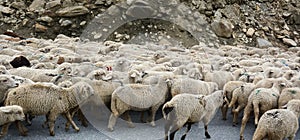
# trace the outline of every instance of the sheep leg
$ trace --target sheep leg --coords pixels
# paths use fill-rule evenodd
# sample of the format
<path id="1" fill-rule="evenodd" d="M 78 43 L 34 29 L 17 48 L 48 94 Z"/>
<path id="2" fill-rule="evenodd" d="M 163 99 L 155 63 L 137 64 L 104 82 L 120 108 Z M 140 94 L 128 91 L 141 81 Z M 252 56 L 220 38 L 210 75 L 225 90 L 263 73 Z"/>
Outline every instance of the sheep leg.
<path id="1" fill-rule="evenodd" d="M 160 106 L 153 106 L 151 109 L 151 126 L 153 126 L 154 128 L 155 124 L 155 115 L 159 107 Z"/>
<path id="2" fill-rule="evenodd" d="M 42 127 L 45 128 L 47 126 L 49 129 L 49 123 L 48 125 L 49 119 L 49 114 L 50 113 L 46 114 L 46 120 L 43 124 Z"/>
<path id="3" fill-rule="evenodd" d="M 206 123 L 204 126 L 205 130 L 205 134 L 206 138 L 210 139 L 211 137 L 209 133 L 208 132 L 208 125 Z"/>
<path id="4" fill-rule="evenodd" d="M 171 127 L 170 134 L 170 140 L 174 140 L 175 133 L 179 130 L 179 127 L 177 125 L 173 125 L 173 127 Z"/>
<path id="5" fill-rule="evenodd" d="M 55 136 L 54 128 L 56 119 L 57 118 L 57 114 L 56 114 L 52 112 L 50 113 L 48 119 L 49 117 L 48 125 L 49 123 L 49 130 L 50 136 Z"/>
<path id="6" fill-rule="evenodd" d="M 244 135 L 244 130 L 246 126 L 247 121 L 249 120 L 252 109 L 251 106 L 253 105 L 247 105 L 244 111 L 244 115 L 242 121 L 240 132 L 240 140 L 244 140 L 243 133 Z"/>
<path id="7" fill-rule="evenodd" d="M 168 140 L 169 132 L 171 124 L 172 126 L 172 121 L 168 120 L 167 119 L 165 126 L 164 125 L 165 135 L 165 140 Z"/>
<path id="8" fill-rule="evenodd" d="M 192 123 L 187 123 L 187 129 L 185 133 L 181 138 L 181 140 L 185 140 L 185 138 L 187 134 L 190 130 L 192 125 Z"/>
<path id="9" fill-rule="evenodd" d="M 9 126 L 11 125 L 11 123 L 7 123 L 3 125 L 1 131 L 0 136 L 1 138 L 5 136 L 7 134 Z M 19 131 L 20 131 L 20 130 L 19 129 Z"/>
<path id="10" fill-rule="evenodd" d="M 236 121 L 238 121 L 238 117 L 239 111 L 240 111 L 242 107 L 240 106 L 237 107 L 237 108 L 233 110 L 233 126 L 236 126 L 238 122 Z"/>
<path id="11" fill-rule="evenodd" d="M 120 116 L 118 115 L 116 116 L 112 113 L 111 113 L 108 124 L 108 127 L 109 131 L 113 131 L 114 130 L 113 127 L 115 126 L 117 118 Z"/>
<path id="12" fill-rule="evenodd" d="M 257 127 L 259 116 L 259 104 L 257 102 L 253 102 L 253 106 L 255 119 L 255 127 Z"/>
<path id="13" fill-rule="evenodd" d="M 134 128 L 135 127 L 132 121 L 130 116 L 129 111 L 127 111 L 124 113 L 125 117 L 126 122 L 127 120 L 128 125 L 130 128 Z"/>
<path id="14" fill-rule="evenodd" d="M 293 135 L 287 138 L 290 140 L 294 140 L 295 136 L 296 135 Z"/>
<path id="15" fill-rule="evenodd" d="M 256 130 L 255 131 L 253 136 L 253 140 L 263 140 L 264 139 L 266 135 L 265 131 L 262 131 L 258 129 Z"/>
<path id="16" fill-rule="evenodd" d="M 78 112 L 78 118 L 80 119 L 81 123 L 84 127 L 87 127 L 88 126 L 88 122 L 84 115 L 85 114 L 83 114 L 81 109 L 79 109 Z"/>
<path id="17" fill-rule="evenodd" d="M 69 110 L 71 117 L 72 118 L 73 118 L 76 112 L 77 112 L 79 108 L 77 107 L 70 109 L 70 112 Z M 65 125 L 65 131 L 68 131 L 71 124 L 71 122 L 69 121 L 67 121 Z M 67 117 L 65 116 L 67 120 L 68 120 Z"/>
<path id="18" fill-rule="evenodd" d="M 19 121 L 17 121 L 15 122 L 18 129 L 22 136 L 27 136 L 28 129 Z"/>
<path id="19" fill-rule="evenodd" d="M 221 109 L 222 111 L 223 120 L 227 120 L 227 117 L 228 105 L 224 105 L 224 107 L 223 105 Z"/>
<path id="20" fill-rule="evenodd" d="M 73 120 L 71 115 L 70 112 L 66 112 L 65 115 L 67 119 L 67 122 L 68 120 L 71 124 L 74 130 L 75 128 L 76 132 L 79 132 L 80 129 L 79 129 Z"/>

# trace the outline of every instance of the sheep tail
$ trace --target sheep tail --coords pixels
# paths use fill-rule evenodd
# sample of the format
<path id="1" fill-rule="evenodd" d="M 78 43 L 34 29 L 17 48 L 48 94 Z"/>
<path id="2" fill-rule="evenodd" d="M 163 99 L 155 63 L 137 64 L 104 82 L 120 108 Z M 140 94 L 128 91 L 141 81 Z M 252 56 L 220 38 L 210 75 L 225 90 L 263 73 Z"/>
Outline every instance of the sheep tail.
<path id="1" fill-rule="evenodd" d="M 163 107 L 162 111 L 163 115 L 163 116 L 166 120 L 168 115 L 172 110 L 173 112 L 174 107 L 170 102 L 167 102 Z"/>
<path id="2" fill-rule="evenodd" d="M 119 114 L 116 107 L 117 105 L 117 100 L 115 96 L 112 96 L 111 103 L 111 110 L 114 115 L 114 116 L 118 116 Z"/>
<path id="3" fill-rule="evenodd" d="M 230 108 L 231 108 L 235 105 L 233 104 L 236 104 L 237 100 L 237 96 L 239 96 L 233 93 L 235 92 L 233 92 L 231 101 L 229 105 L 227 106 Z"/>

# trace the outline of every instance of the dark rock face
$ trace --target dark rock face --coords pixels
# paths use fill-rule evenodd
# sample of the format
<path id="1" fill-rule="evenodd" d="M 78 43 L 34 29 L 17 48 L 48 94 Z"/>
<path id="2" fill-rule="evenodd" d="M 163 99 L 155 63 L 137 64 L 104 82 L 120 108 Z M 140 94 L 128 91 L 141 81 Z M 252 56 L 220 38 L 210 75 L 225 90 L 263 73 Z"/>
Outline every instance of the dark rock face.
<path id="1" fill-rule="evenodd" d="M 26 57 L 22 56 L 17 56 L 19 57 L 15 57 L 10 63 L 13 67 L 14 68 L 22 67 L 23 66 L 30 67 L 31 65 L 29 61 Z"/>

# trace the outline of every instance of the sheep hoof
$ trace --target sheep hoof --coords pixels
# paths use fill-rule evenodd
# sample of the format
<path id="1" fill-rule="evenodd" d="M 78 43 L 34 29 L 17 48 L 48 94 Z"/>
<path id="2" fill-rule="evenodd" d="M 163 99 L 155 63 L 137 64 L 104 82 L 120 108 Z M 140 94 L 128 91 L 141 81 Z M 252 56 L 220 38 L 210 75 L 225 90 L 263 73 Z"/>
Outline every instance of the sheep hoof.
<path id="1" fill-rule="evenodd" d="M 112 128 L 108 128 L 108 131 L 113 132 L 115 130 Z"/>
<path id="2" fill-rule="evenodd" d="M 243 136 L 240 136 L 240 140 L 244 140 Z"/>
<path id="3" fill-rule="evenodd" d="M 205 135 L 207 139 L 210 139 L 211 137 L 209 133 L 207 132 L 205 132 Z"/>
<path id="4" fill-rule="evenodd" d="M 54 132 L 50 132 L 50 136 L 55 136 L 55 133 Z"/>
<path id="5" fill-rule="evenodd" d="M 226 118 L 221 119 L 224 120 L 224 121 L 228 119 Z"/>
<path id="6" fill-rule="evenodd" d="M 152 127 L 155 127 L 157 125 L 153 122 L 150 123 Z"/>
<path id="7" fill-rule="evenodd" d="M 131 128 L 134 128 L 136 126 L 133 124 L 129 124 L 127 125 Z"/>
<path id="8" fill-rule="evenodd" d="M 88 123 L 85 122 L 81 124 L 83 125 L 81 126 L 88 127 Z"/>
<path id="9" fill-rule="evenodd" d="M 69 128 L 65 128 L 65 131 L 68 132 L 69 130 Z"/>
<path id="10" fill-rule="evenodd" d="M 29 135 L 25 132 L 25 133 L 20 134 L 23 136 L 27 136 Z"/>
<path id="11" fill-rule="evenodd" d="M 80 128 L 76 127 L 78 128 L 75 128 L 75 131 L 78 132 L 80 131 Z"/>

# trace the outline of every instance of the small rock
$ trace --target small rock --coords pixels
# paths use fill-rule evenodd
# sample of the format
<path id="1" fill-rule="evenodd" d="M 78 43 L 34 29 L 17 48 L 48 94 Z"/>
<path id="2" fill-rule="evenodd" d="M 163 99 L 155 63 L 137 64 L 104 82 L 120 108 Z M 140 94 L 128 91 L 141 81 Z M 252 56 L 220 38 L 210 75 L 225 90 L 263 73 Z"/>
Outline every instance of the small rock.
<path id="1" fill-rule="evenodd" d="M 87 22 L 86 21 L 82 21 L 81 23 L 80 21 L 80 26 L 82 26 L 86 25 Z"/>
<path id="2" fill-rule="evenodd" d="M 61 26 L 64 26 L 62 27 L 67 26 L 68 26 L 72 24 L 72 21 L 68 20 L 64 20 L 61 22 Z"/>
<path id="3" fill-rule="evenodd" d="M 14 10 L 10 9 L 12 8 L 2 6 L 1 4 L 0 6 L 0 12 L 4 13 L 5 14 L 13 14 Z"/>
<path id="4" fill-rule="evenodd" d="M 297 46 L 297 44 L 294 40 L 286 38 L 283 38 L 283 43 L 290 46 L 295 47 Z"/>
<path id="5" fill-rule="evenodd" d="M 44 16 L 39 18 L 38 17 L 37 21 L 41 21 L 49 23 L 53 21 L 54 20 L 50 17 L 48 16 Z"/>
<path id="6" fill-rule="evenodd" d="M 94 4 L 97 5 L 102 5 L 106 3 L 102 0 L 96 0 Z"/>
<path id="7" fill-rule="evenodd" d="M 45 8 L 48 9 L 54 8 L 54 7 L 62 5 L 61 4 L 61 0 L 52 0 L 54 1 L 47 2 Z"/>
<path id="8" fill-rule="evenodd" d="M 233 26 L 229 21 L 225 20 L 216 20 L 218 21 L 214 21 L 211 25 L 212 29 L 217 36 L 222 37 L 230 38 L 232 35 L 233 29 L 232 31 L 233 27 Z"/>
<path id="9" fill-rule="evenodd" d="M 19 1 L 21 2 L 14 2 L 11 4 L 11 8 L 12 7 L 16 9 L 25 9 L 26 7 L 26 3 L 25 5 L 24 1 Z"/>
<path id="10" fill-rule="evenodd" d="M 44 6 L 46 2 L 45 0 L 34 0 L 31 4 L 28 9 L 28 11 L 39 11 L 44 9 Z"/>
<path id="11" fill-rule="evenodd" d="M 252 28 L 249 28 L 246 33 L 246 34 L 248 37 L 252 37 L 255 32 L 256 31 Z"/>
<path id="12" fill-rule="evenodd" d="M 72 17 L 82 15 L 89 13 L 89 11 L 86 7 L 82 6 L 71 6 L 73 7 L 68 7 L 61 9 L 56 12 L 59 15 L 57 16 L 66 17 Z"/>
<path id="13" fill-rule="evenodd" d="M 261 28 L 266 32 L 269 31 L 269 27 L 265 26 Z"/>
<path id="14" fill-rule="evenodd" d="M 47 27 L 37 23 L 35 25 L 35 31 L 38 32 L 46 32 L 48 28 Z"/>
<path id="15" fill-rule="evenodd" d="M 262 38 L 257 38 L 257 47 L 260 48 L 264 48 L 273 47 L 272 43 L 267 40 L 266 40 Z"/>

